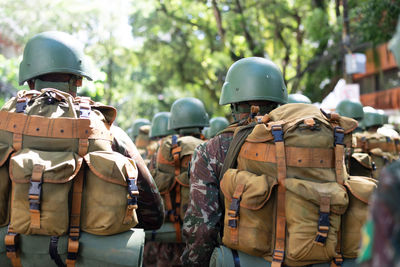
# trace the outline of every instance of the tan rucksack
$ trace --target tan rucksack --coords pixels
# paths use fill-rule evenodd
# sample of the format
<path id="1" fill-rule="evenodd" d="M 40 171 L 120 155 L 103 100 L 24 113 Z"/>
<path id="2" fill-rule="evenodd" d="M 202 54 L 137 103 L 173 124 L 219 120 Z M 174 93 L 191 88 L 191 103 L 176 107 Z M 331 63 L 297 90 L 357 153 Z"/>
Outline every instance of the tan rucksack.
<path id="1" fill-rule="evenodd" d="M 391 138 L 378 133 L 372 133 L 365 131 L 366 132 L 358 133 L 354 134 L 354 138 L 353 142 L 355 151 L 359 152 L 368 153 L 373 161 L 375 166 L 373 172 L 372 171 L 373 178 L 378 179 L 381 171 L 384 166 L 390 163 L 399 158 L 399 152 L 398 148 L 399 144 L 398 139 Z"/>
<path id="2" fill-rule="evenodd" d="M 78 250 L 79 230 L 98 235 L 110 235 L 128 230 L 138 223 L 136 215 L 138 189 L 136 185 L 137 172 L 136 163 L 111 149 L 113 137 L 109 129 L 117 114 L 115 109 L 82 97 L 74 98 L 68 94 L 54 89 L 44 89 L 40 91 L 21 91 L 4 105 L 0 112 L 0 193 L 3 197 L 1 204 L 0 221 L 3 226 L 9 224 L 9 233 L 6 237 L 6 245 L 15 252 L 9 254 L 9 258 L 16 258 L 15 234 L 35 234 L 57 236 L 69 234 L 69 263 L 75 263 L 74 257 Z"/>
<path id="3" fill-rule="evenodd" d="M 357 127 L 357 122 L 351 119 L 342 117 L 336 114 L 325 114 L 314 106 L 305 104 L 287 104 L 276 109 L 262 118 L 258 124 L 246 126 L 237 130 L 229 150 L 234 150 L 238 142 L 240 147 L 237 159 L 233 164 L 229 158 L 224 164 L 223 170 L 230 167 L 224 174 L 220 184 L 225 200 L 225 210 L 223 242 L 226 246 L 255 256 L 262 257 L 279 267 L 283 264 L 294 266 L 322 263 L 334 260 L 338 265 L 343 258 L 356 258 L 360 237 L 360 231 L 367 214 L 368 199 L 376 185 L 374 181 L 364 177 L 349 177 L 346 171 L 344 159 L 344 146 L 351 147 L 351 132 Z M 242 142 L 237 141 L 239 137 L 244 138 Z M 251 134 L 244 135 L 247 130 Z"/>
<path id="4" fill-rule="evenodd" d="M 151 170 L 153 176 L 157 186 L 163 198 L 166 210 L 166 220 L 174 223 L 176 231 L 176 242 L 182 242 L 181 231 L 181 226 L 187 207 L 189 200 L 189 182 L 188 171 L 191 158 L 195 148 L 205 141 L 191 136 L 178 137 L 176 134 L 163 139 L 157 153 L 157 157 L 156 168 Z"/>

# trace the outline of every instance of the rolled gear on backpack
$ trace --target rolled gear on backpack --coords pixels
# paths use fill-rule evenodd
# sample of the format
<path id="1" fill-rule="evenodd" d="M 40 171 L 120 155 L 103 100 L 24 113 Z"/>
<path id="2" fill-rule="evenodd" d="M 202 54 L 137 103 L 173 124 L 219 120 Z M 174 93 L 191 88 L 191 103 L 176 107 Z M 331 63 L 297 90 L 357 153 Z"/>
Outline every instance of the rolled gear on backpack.
<path id="1" fill-rule="evenodd" d="M 344 258 L 356 258 L 360 237 L 360 227 L 366 219 L 368 207 L 368 198 L 376 187 L 375 183 L 367 178 L 349 177 L 346 171 L 344 159 L 344 146 L 351 147 L 351 133 L 357 126 L 357 121 L 334 114 L 325 114 L 314 106 L 305 104 L 288 104 L 277 108 L 264 117 L 255 127 L 246 126 L 236 131 L 223 168 L 230 167 L 224 174 L 220 184 L 225 200 L 225 212 L 223 242 L 227 247 L 258 257 L 262 257 L 278 266 L 282 264 L 293 266 L 322 263 L 332 261 L 338 266 Z M 241 149 L 235 162 L 228 158 L 231 150 L 236 150 L 238 145 Z M 240 132 L 249 131 L 247 137 Z M 238 138 L 244 138 L 242 146 Z"/>

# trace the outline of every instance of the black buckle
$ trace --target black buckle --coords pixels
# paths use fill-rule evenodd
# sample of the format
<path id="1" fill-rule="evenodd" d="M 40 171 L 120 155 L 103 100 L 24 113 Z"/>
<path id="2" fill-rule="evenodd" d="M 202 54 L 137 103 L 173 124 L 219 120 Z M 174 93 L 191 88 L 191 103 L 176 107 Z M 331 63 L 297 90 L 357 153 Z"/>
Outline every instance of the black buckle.
<path id="1" fill-rule="evenodd" d="M 233 214 L 229 214 L 230 217 L 238 217 L 239 213 L 240 204 L 241 198 L 232 198 L 232 202 L 231 202 L 229 210 L 236 212 Z"/>
<path id="2" fill-rule="evenodd" d="M 335 256 L 333 260 L 336 265 L 338 266 L 342 266 L 343 264 L 343 258 L 340 256 Z"/>
<path id="3" fill-rule="evenodd" d="M 41 189 L 42 181 L 39 182 L 33 181 L 31 179 L 30 184 L 29 193 L 28 191 L 29 196 L 36 196 L 39 198 L 37 199 L 33 199 L 29 197 L 30 209 L 35 210 L 40 210 L 41 191 Z"/>
<path id="4" fill-rule="evenodd" d="M 67 259 L 72 260 L 77 260 L 77 254 L 79 253 L 72 252 L 68 252 L 67 257 Z"/>
<path id="5" fill-rule="evenodd" d="M 334 128 L 334 143 L 335 147 L 337 145 L 344 145 L 344 129 L 341 127 L 338 126 Z"/>
<path id="6" fill-rule="evenodd" d="M 228 222 L 228 226 L 232 228 L 237 228 L 238 224 L 238 222 L 236 218 L 234 219 L 229 219 Z"/>
<path id="7" fill-rule="evenodd" d="M 272 260 L 276 262 L 283 262 L 285 253 L 283 250 L 274 249 L 273 255 L 273 259 Z"/>
<path id="8" fill-rule="evenodd" d="M 16 105 L 16 113 L 23 113 L 25 110 L 27 106 L 26 100 L 25 98 L 23 102 L 22 100 L 17 102 Z"/>
<path id="9" fill-rule="evenodd" d="M 177 145 L 178 141 L 177 143 L 178 137 L 177 135 L 172 135 L 172 145 Z"/>
<path id="10" fill-rule="evenodd" d="M 19 243 L 19 235 L 18 233 L 10 232 L 7 229 L 7 234 L 5 235 L 14 236 L 14 244 L 12 245 L 5 245 L 6 249 L 6 252 L 15 253 L 17 252 L 17 248 Z"/>
<path id="11" fill-rule="evenodd" d="M 386 136 L 386 143 L 390 143 L 392 141 L 390 137 Z"/>
<path id="12" fill-rule="evenodd" d="M 132 197 L 134 197 L 138 194 L 134 194 L 138 192 L 138 188 L 136 183 L 136 179 L 129 179 L 127 180 L 128 186 L 129 195 Z"/>
<path id="13" fill-rule="evenodd" d="M 283 137 L 283 133 L 282 126 L 280 125 L 273 125 L 271 129 L 272 129 L 272 134 L 274 138 L 274 142 L 282 142 L 284 141 Z"/>

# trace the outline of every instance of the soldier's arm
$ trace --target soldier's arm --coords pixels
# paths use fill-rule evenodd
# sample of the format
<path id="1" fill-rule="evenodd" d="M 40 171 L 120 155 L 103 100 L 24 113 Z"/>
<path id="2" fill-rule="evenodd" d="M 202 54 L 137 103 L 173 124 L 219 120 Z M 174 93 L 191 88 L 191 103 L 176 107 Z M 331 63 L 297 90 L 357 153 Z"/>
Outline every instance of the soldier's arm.
<path id="1" fill-rule="evenodd" d="M 221 219 L 223 215 L 222 207 L 220 203 L 219 174 L 225 155 L 221 156 L 220 154 L 223 149 L 220 143 L 219 137 L 212 139 L 208 142 L 197 147 L 192 158 L 190 174 L 190 200 L 187 211 L 184 218 L 183 233 L 186 238 L 186 247 L 182 257 L 183 266 L 208 266 L 212 252 L 219 242 L 219 233 L 221 229 Z"/>
<path id="2" fill-rule="evenodd" d="M 162 200 L 155 183 L 141 156 L 136 147 L 124 131 L 114 126 L 113 126 L 114 142 L 113 146 L 114 150 L 133 159 L 136 163 L 138 168 L 138 174 L 137 185 L 139 190 L 137 214 L 139 223 L 136 227 L 145 229 L 146 230 L 155 230 L 160 228 L 164 219 L 164 209 Z"/>

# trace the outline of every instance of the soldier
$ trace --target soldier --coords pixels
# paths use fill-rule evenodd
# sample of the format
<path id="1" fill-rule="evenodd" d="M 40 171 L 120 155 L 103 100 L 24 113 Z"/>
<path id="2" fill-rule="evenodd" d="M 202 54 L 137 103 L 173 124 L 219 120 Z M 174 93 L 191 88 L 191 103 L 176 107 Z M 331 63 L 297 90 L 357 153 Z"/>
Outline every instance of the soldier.
<path id="1" fill-rule="evenodd" d="M 230 125 L 227 119 L 223 117 L 215 117 L 210 120 L 210 127 L 207 133 L 207 139 L 213 138 L 216 134 L 223 130 Z"/>
<path id="2" fill-rule="evenodd" d="M 39 34 L 30 39 L 25 48 L 22 63 L 21 61 L 19 72 L 19 84 L 21 85 L 27 82 L 30 89 L 40 90 L 44 88 L 54 88 L 68 93 L 75 97 L 77 93 L 77 88 L 82 85 L 82 81 L 83 77 L 92 80 L 89 68 L 85 59 L 83 52 L 83 48 L 79 41 L 68 34 L 61 32 L 53 31 Z M 153 179 L 138 151 L 126 133 L 114 125 L 111 129 L 114 137 L 113 144 L 113 149 L 118 152 L 134 159 L 137 165 L 139 172 L 137 183 L 140 194 L 138 198 L 138 205 L 137 214 L 139 222 L 137 227 L 147 229 L 159 229 L 163 222 L 163 206 L 161 198 Z"/>
<path id="3" fill-rule="evenodd" d="M 400 171 L 400 163 L 397 161 L 382 171 L 380 178 L 380 183 L 372 201 L 369 220 L 364 227 L 360 260 L 364 267 L 370 266 L 374 267 L 387 266 L 400 266 L 400 260 L 399 234 L 400 224 Z M 399 20 L 396 33 L 390 42 L 389 47 L 392 51 L 399 66 L 400 66 L 400 22 Z"/>
<path id="4" fill-rule="evenodd" d="M 207 142 L 200 145 L 196 148 L 191 162 L 190 177 L 190 202 L 184 219 L 183 232 L 186 239 L 186 246 L 181 260 L 185 266 L 208 266 L 213 249 L 219 245 L 219 235 L 224 212 L 220 196 L 220 172 L 233 136 L 232 126 L 231 129 L 216 136 Z M 253 104 L 259 106 L 260 114 L 266 114 L 278 106 L 287 102 L 287 92 L 280 69 L 271 61 L 263 58 L 252 57 L 242 59 L 234 63 L 228 71 L 222 90 L 220 101 L 221 105 L 230 104 L 232 115 L 235 121 L 233 125 L 237 126 L 246 124 Z"/>
<path id="5" fill-rule="evenodd" d="M 336 111 L 339 115 L 349 117 L 354 119 L 358 121 L 359 122 L 359 126 L 352 132 L 354 133 L 361 132 L 363 131 L 361 127 L 360 128 L 360 123 L 364 117 L 364 113 L 362 104 L 359 102 L 348 100 L 347 99 L 342 101 L 337 105 L 336 110 Z"/>
<path id="6" fill-rule="evenodd" d="M 288 97 L 288 103 L 297 103 L 312 104 L 311 100 L 306 96 L 302 94 L 297 93 L 295 94 L 289 94 Z"/>
<path id="7" fill-rule="evenodd" d="M 147 158 L 147 147 L 150 143 L 149 133 L 150 131 L 150 122 L 146 119 L 138 119 L 136 120 L 135 120 L 131 129 L 132 138 L 142 158 L 145 159 Z"/>

